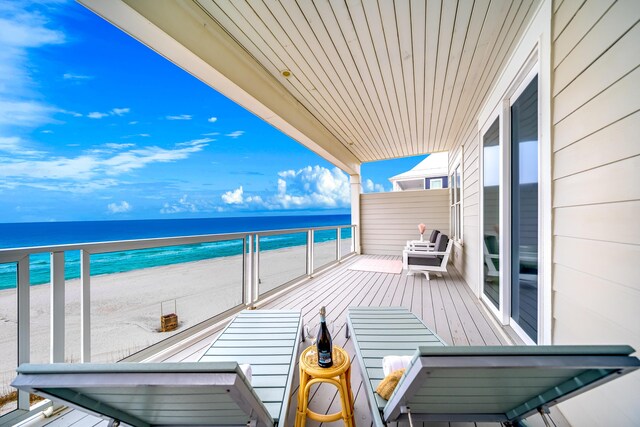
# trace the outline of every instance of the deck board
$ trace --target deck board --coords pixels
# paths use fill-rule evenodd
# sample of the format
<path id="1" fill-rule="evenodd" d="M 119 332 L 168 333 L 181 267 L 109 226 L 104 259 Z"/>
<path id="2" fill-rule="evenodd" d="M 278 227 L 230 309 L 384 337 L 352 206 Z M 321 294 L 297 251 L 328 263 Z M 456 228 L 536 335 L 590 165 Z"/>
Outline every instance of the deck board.
<path id="1" fill-rule="evenodd" d="M 327 308 L 327 318 L 335 323 L 333 335 L 334 343 L 346 349 L 352 357 L 352 386 L 355 399 L 355 414 L 357 427 L 373 425 L 371 419 L 360 372 L 351 340 L 345 337 L 346 314 L 349 306 L 403 306 L 410 310 L 424 321 L 426 325 L 450 345 L 504 345 L 512 343 L 513 338 L 493 321 L 461 276 L 452 266 L 441 278 L 433 276 L 429 282 L 421 273 L 412 276 L 352 270 L 348 267 L 360 257 L 352 257 L 333 268 L 326 270 L 316 277 L 265 302 L 257 309 L 292 309 L 301 310 L 305 325 L 312 327 L 317 325 L 319 308 L 324 304 Z M 312 390 L 311 408 L 320 413 L 330 413 L 338 410 L 339 402 L 334 388 L 325 383 Z M 188 347 L 165 357 L 163 361 L 196 361 L 225 326 L 223 325 Z M 296 374 L 292 388 L 291 402 L 289 409 L 289 420 L 294 421 L 299 382 Z M 328 426 L 341 426 L 342 422 L 320 423 L 309 421 L 307 427 Z M 427 425 L 458 426 L 473 426 L 473 423 L 439 423 Z M 46 425 L 52 427 L 63 427 L 63 417 Z M 366 256 L 381 259 L 398 259 L 390 256 Z M 300 350 L 311 344 L 311 338 L 300 345 Z M 404 423 L 398 423 L 398 427 L 408 425 Z M 395 427 L 395 422 L 389 425 Z"/>

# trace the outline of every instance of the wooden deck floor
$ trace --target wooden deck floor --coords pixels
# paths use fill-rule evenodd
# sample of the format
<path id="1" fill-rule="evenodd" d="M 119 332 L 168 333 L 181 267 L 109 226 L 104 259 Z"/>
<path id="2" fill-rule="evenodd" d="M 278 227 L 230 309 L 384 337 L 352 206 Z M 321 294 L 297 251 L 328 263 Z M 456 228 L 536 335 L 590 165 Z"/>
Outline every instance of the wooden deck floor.
<path id="1" fill-rule="evenodd" d="M 354 257 L 301 285 L 278 296 L 259 307 L 271 309 L 300 309 L 306 325 L 316 326 L 319 308 L 324 304 L 327 308 L 327 318 L 335 320 L 334 344 L 345 348 L 353 358 L 352 385 L 355 398 L 356 426 L 372 426 L 359 369 L 351 341 L 345 338 L 346 311 L 349 306 L 403 306 L 422 318 L 426 324 L 450 345 L 507 345 L 515 343 L 508 332 L 493 322 L 458 272 L 452 268 L 440 278 L 434 277 L 429 281 L 422 275 L 390 274 L 351 270 L 348 268 L 360 257 Z M 311 409 L 320 413 L 332 413 L 338 410 L 339 402 L 334 387 L 321 385 L 313 391 Z M 55 427 L 72 425 L 76 427 L 102 425 L 99 419 L 72 411 L 63 415 L 57 420 L 47 423 L 40 422 L 32 425 Z M 210 345 L 216 334 L 214 330 L 211 335 L 205 337 L 197 343 L 163 360 L 168 362 L 185 361 L 197 361 L 201 355 Z M 289 418 L 293 426 L 297 395 L 297 378 L 295 378 Z M 341 426 L 342 422 L 321 424 L 325 426 Z M 316 427 L 321 423 L 308 421 L 307 426 Z M 473 424 L 451 423 L 451 426 L 472 426 Z M 301 350 L 312 343 L 308 340 L 301 345 Z M 557 425 L 567 425 L 557 420 L 554 416 Z M 440 423 L 431 425 L 445 426 L 450 424 Z M 397 427 L 409 425 L 401 423 Z"/>

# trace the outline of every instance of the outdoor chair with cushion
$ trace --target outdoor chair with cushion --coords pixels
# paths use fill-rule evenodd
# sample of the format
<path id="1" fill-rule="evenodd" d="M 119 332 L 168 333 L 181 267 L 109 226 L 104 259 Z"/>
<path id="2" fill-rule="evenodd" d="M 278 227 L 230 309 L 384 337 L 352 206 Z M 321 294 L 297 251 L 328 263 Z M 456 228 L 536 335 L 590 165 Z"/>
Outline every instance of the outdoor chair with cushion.
<path id="1" fill-rule="evenodd" d="M 403 267 L 407 272 L 408 275 L 412 275 L 416 272 L 424 273 L 427 279 L 430 280 L 429 272 L 433 272 L 437 274 L 447 271 L 447 266 L 452 246 L 453 241 L 449 239 L 447 235 L 440 233 L 437 238 L 433 250 L 428 251 L 412 249 L 405 249 L 403 252 Z"/>

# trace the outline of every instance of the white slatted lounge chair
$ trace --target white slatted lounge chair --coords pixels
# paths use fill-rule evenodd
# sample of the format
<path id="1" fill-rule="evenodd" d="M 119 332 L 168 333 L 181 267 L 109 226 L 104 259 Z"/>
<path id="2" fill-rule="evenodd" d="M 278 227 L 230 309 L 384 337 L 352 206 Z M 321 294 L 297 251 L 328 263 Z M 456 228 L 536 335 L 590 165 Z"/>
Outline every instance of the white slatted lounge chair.
<path id="1" fill-rule="evenodd" d="M 551 406 L 639 368 L 640 362 L 637 358 L 628 356 L 635 350 L 628 346 L 557 346 L 449 347 L 414 315 L 404 308 L 369 308 L 351 307 L 348 314 L 348 330 L 353 340 L 375 426 L 382 427 L 387 423 L 405 420 L 422 421 L 500 422 L 506 425 L 521 425 L 522 420 L 540 411 L 545 412 Z M 412 361 L 388 402 L 373 392 L 384 377 L 382 371 L 382 358 L 389 355 L 413 355 Z"/>
<path id="2" fill-rule="evenodd" d="M 46 397 L 63 404 L 110 420 L 110 424 L 124 423 L 138 427 L 163 425 L 234 426 L 284 426 L 299 343 L 302 336 L 302 319 L 299 311 L 243 311 L 223 331 L 198 363 L 142 363 L 20 365 L 13 387 Z M 247 380 L 238 363 L 249 363 L 252 367 L 251 383 Z"/>
<path id="3" fill-rule="evenodd" d="M 420 250 L 407 250 L 403 251 L 403 267 L 407 272 L 408 275 L 412 275 L 417 272 L 425 274 L 428 281 L 430 278 L 429 272 L 439 274 L 447 271 L 447 266 L 450 254 L 452 248 L 453 240 L 449 240 L 447 235 L 440 233 L 437 238 L 433 250 L 428 251 Z"/>

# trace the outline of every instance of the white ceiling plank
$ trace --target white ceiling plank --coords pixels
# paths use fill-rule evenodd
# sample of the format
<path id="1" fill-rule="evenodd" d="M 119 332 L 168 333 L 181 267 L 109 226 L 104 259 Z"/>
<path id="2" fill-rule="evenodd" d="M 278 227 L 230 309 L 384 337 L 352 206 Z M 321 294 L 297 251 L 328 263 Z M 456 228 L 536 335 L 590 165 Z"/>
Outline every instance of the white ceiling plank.
<path id="1" fill-rule="evenodd" d="M 425 64 L 426 44 L 426 2 L 423 0 L 411 0 L 411 26 L 412 34 L 414 91 L 415 95 L 416 138 L 415 149 L 417 153 L 421 153 L 424 146 L 424 123 L 425 119 L 424 114 Z"/>
<path id="2" fill-rule="evenodd" d="M 399 45 L 400 62 L 402 71 L 402 79 L 404 83 L 404 90 L 408 119 L 410 140 L 407 144 L 410 150 L 410 155 L 415 155 L 419 154 L 418 145 L 417 123 L 416 110 L 416 95 L 414 71 L 414 53 L 411 12 L 411 3 L 405 0 L 395 1 L 395 18 L 397 29 L 397 38 Z"/>
<path id="3" fill-rule="evenodd" d="M 450 58 L 451 47 L 456 16 L 459 2 L 444 1 L 442 5 L 437 56 L 436 63 L 436 71 L 434 83 L 434 94 L 432 110 L 432 125 L 429 132 L 429 144 L 432 151 L 437 151 L 438 142 L 434 139 L 440 123 L 440 108 L 444 94 L 444 87 L 447 70 Z"/>
<path id="4" fill-rule="evenodd" d="M 295 2 L 288 3 L 286 8 L 278 2 L 268 1 L 267 5 L 286 31 L 291 34 L 298 34 L 296 40 L 305 42 L 305 53 L 309 56 L 315 70 L 331 93 L 335 103 L 341 105 L 343 114 L 351 117 L 350 121 L 354 122 L 352 126 L 357 127 L 357 137 L 352 143 L 359 142 L 351 149 L 365 151 L 361 154 L 365 157 L 372 156 L 371 148 L 366 142 L 373 136 L 365 124 L 357 121 L 362 122 L 362 116 L 351 100 L 342 80 L 338 74 L 318 37 L 300 6 Z"/>
<path id="5" fill-rule="evenodd" d="M 436 127 L 436 132 L 434 136 L 436 151 L 446 151 L 447 142 L 442 139 L 443 131 L 446 125 L 447 114 L 455 84 L 456 84 L 459 70 L 459 66 L 465 44 L 467 42 L 468 32 L 470 25 L 471 16 L 475 1 L 463 1 L 458 4 L 450 49 L 449 58 L 445 74 L 443 93 L 440 105 L 438 117 L 438 123 Z"/>
<path id="6" fill-rule="evenodd" d="M 377 53 L 372 36 L 372 30 L 369 25 L 365 11 L 361 0 L 347 0 L 347 7 L 365 60 L 372 80 L 375 87 L 375 92 L 380 103 L 391 132 L 395 134 L 393 146 L 388 147 L 390 154 L 389 158 L 397 157 L 401 149 L 402 140 L 404 139 L 401 126 L 399 122 L 399 117 L 393 107 L 392 100 L 393 92 L 391 88 L 387 88 L 379 62 Z"/>
<path id="7" fill-rule="evenodd" d="M 199 2 L 231 35 L 240 43 L 277 79 L 294 94 L 297 99 L 309 99 L 304 86 L 309 84 L 302 71 L 296 70 L 295 78 L 287 79 L 281 77 L 280 70 L 287 68 L 293 62 L 286 52 L 277 53 L 270 48 L 278 45 L 272 42 L 273 35 L 264 31 L 264 27 L 258 22 L 250 22 L 247 15 L 240 12 L 234 5 L 242 5 L 242 2 L 231 3 L 224 0 L 215 3 L 207 0 Z M 323 104 L 309 100 L 307 107 L 313 114 L 324 122 L 330 131 L 344 143 L 353 138 L 350 126 L 346 126 L 340 115 L 332 114 L 323 109 Z"/>
<path id="8" fill-rule="evenodd" d="M 424 117 L 424 134 L 422 152 L 432 152 L 431 148 L 429 136 L 431 129 L 434 125 L 433 114 L 434 92 L 434 88 L 438 51 L 438 47 L 440 28 L 440 19 L 442 7 L 442 0 L 428 0 L 427 6 L 426 41 L 426 54 L 425 77 Z"/>
<path id="9" fill-rule="evenodd" d="M 363 83 L 361 75 L 365 70 L 358 69 L 345 38 L 345 33 L 352 25 L 351 21 L 341 20 L 347 25 L 344 29 L 336 17 L 336 12 L 328 0 L 319 0 L 312 2 L 327 31 L 325 38 L 329 38 L 340 60 L 333 63 L 339 74 L 346 80 L 345 86 L 351 89 L 349 94 L 358 108 L 362 110 L 362 115 L 374 135 L 378 138 L 371 141 L 376 150 L 377 156 L 385 156 L 385 151 L 384 147 L 388 146 L 391 139 L 382 127 L 381 122 L 376 112 L 373 108 Z M 348 19 L 348 12 L 345 7 L 342 11 Z"/>
<path id="10" fill-rule="evenodd" d="M 391 157 L 391 150 L 393 145 L 399 143 L 397 132 L 388 119 L 384 106 L 374 82 L 373 74 L 366 59 L 363 46 L 360 42 L 356 29 L 356 24 L 352 18 L 352 14 L 344 0 L 331 0 L 330 4 L 341 29 L 345 42 L 354 63 L 358 74 L 357 78 L 361 80 L 362 88 L 358 89 L 363 91 L 366 97 L 364 102 L 369 104 L 370 114 L 378 121 L 380 126 L 383 130 L 387 140 L 382 145 L 381 150 L 385 156 Z"/>
<path id="11" fill-rule="evenodd" d="M 402 156 L 408 156 L 412 154 L 411 145 L 412 132 L 409 117 L 407 95 L 404 82 L 405 80 L 403 61 L 400 49 L 400 43 L 399 38 L 400 26 L 396 16 L 394 2 L 387 0 L 378 2 L 378 10 L 379 16 L 382 26 L 382 35 L 387 52 L 392 84 L 394 85 L 402 123 L 404 139 L 402 147 Z M 402 0 L 402 4 L 407 5 L 406 1 Z"/>
<path id="12" fill-rule="evenodd" d="M 509 2 L 506 12 L 502 20 L 497 22 L 497 26 L 489 27 L 493 35 L 490 43 L 488 44 L 486 53 L 483 55 L 484 59 L 484 63 L 480 70 L 476 85 L 472 89 L 469 96 L 469 101 L 459 116 L 460 124 L 454 128 L 455 130 L 454 139 L 458 140 L 459 136 L 466 130 L 470 121 L 465 117 L 477 108 L 478 99 L 478 95 L 491 77 L 489 73 L 492 66 L 495 62 L 502 44 L 501 42 L 509 31 L 517 14 L 521 7 L 521 4 L 516 2 Z"/>
<path id="13" fill-rule="evenodd" d="M 371 143 L 363 145 L 374 157 L 379 155 L 371 142 L 378 138 L 377 133 L 367 120 L 367 115 L 361 103 L 357 101 L 357 95 L 341 58 L 328 32 L 339 32 L 340 30 L 335 23 L 330 29 L 326 28 L 329 23 L 323 21 L 317 11 L 315 2 L 308 0 L 297 0 L 298 9 L 304 17 L 313 35 L 317 41 L 318 50 L 314 53 L 337 88 L 342 102 L 357 120 L 364 135 L 363 139 Z M 289 8 L 290 13 L 295 13 L 296 8 Z M 320 3 L 327 0 L 319 0 Z"/>
<path id="14" fill-rule="evenodd" d="M 534 0 L 527 0 L 522 2 L 511 20 L 507 17 L 509 24 L 504 36 L 500 37 L 496 52 L 493 59 L 490 63 L 490 66 L 485 69 L 484 78 L 478 86 L 480 89 L 477 95 L 474 95 L 473 110 L 475 119 L 477 118 L 475 112 L 477 112 L 488 93 L 492 83 L 507 60 L 509 53 L 514 47 L 519 35 L 524 29 L 528 20 L 535 10 Z M 473 126 L 473 120 L 467 119 L 462 128 L 468 129 L 468 126 Z"/>
<path id="15" fill-rule="evenodd" d="M 338 94 L 329 90 L 310 90 L 318 85 L 318 78 L 315 69 L 309 65 L 272 15 L 264 6 L 262 2 L 251 2 L 251 7 L 247 2 L 239 1 L 217 0 L 216 4 L 227 10 L 234 10 L 238 12 L 237 23 L 239 28 L 234 32 L 234 36 L 238 31 L 249 32 L 251 26 L 254 30 L 252 39 L 261 42 L 257 49 L 264 51 L 270 51 L 281 58 L 281 62 L 278 68 L 269 70 L 285 85 L 294 85 L 302 95 L 299 99 L 306 107 L 318 112 L 320 119 L 334 124 L 339 130 L 345 144 L 363 137 L 357 134 L 357 120 L 352 118 L 348 111 L 340 109 L 335 112 L 335 106 L 342 106 L 340 100 L 332 97 Z M 283 77 L 280 72 L 285 69 L 289 69 L 293 74 L 288 78 Z M 255 55 L 254 49 L 249 52 Z"/>
<path id="16" fill-rule="evenodd" d="M 445 126 L 440 137 L 451 144 L 450 133 L 453 124 L 457 117 L 457 113 L 463 103 L 467 102 L 467 95 L 470 88 L 474 86 L 479 75 L 478 70 L 481 67 L 471 67 L 478 58 L 482 58 L 488 44 L 491 35 L 490 31 L 487 31 L 487 20 L 499 18 L 502 14 L 497 12 L 494 16 L 490 14 L 490 5 L 498 5 L 504 7 L 504 3 L 492 2 L 489 0 L 476 0 L 475 2 L 466 40 L 458 70 L 458 76 L 451 97 L 451 101 L 448 108 L 445 122 Z"/>
<path id="17" fill-rule="evenodd" d="M 378 65 L 394 119 L 401 141 L 400 147 L 395 147 L 394 156 L 399 157 L 407 156 L 408 151 L 406 146 L 409 136 L 403 119 L 401 114 L 400 95 L 397 90 L 395 79 L 390 61 L 389 52 L 378 5 L 376 2 L 368 1 L 363 1 L 362 4 L 364 10 L 366 21 L 365 28 L 368 28 L 373 44 Z"/>

